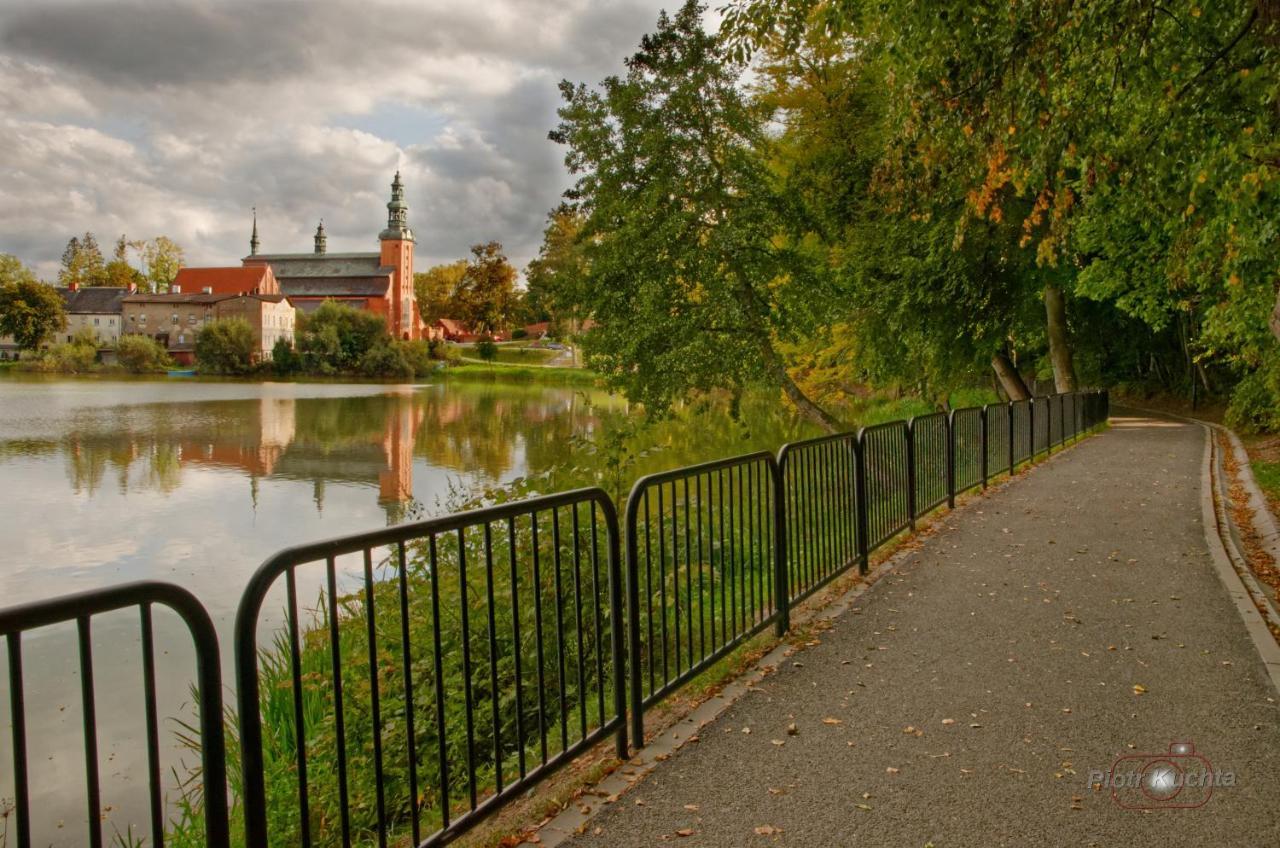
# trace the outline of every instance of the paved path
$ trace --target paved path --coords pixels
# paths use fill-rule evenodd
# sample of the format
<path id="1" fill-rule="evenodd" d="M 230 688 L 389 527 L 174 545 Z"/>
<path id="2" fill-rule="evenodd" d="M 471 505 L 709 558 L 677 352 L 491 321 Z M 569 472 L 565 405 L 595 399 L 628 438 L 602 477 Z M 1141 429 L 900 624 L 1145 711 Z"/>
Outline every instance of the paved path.
<path id="1" fill-rule="evenodd" d="M 1202 531 L 1200 500 L 1204 437 L 1199 427 L 1165 420 L 1117 418 L 1111 431 L 1087 441 L 997 492 L 945 518 L 945 526 L 866 595 L 810 648 L 783 665 L 629 792 L 592 819 L 574 845 L 838 846 L 1276 846 L 1280 844 L 1280 700 L 1213 567 Z M 1218 773 L 1233 772 L 1235 786 L 1220 786 L 1200 809 L 1133 811 L 1088 786 L 1090 769 L 1108 770 L 1119 755 L 1166 751 L 1175 740 L 1190 740 Z"/>

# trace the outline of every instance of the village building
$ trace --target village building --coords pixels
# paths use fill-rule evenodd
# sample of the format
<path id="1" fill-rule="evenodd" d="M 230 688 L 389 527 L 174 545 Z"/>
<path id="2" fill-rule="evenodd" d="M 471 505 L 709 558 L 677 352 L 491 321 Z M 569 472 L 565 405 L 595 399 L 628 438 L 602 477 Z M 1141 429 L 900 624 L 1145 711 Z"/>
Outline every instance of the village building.
<path id="1" fill-rule="evenodd" d="M 322 221 L 315 234 L 313 253 L 261 254 L 255 213 L 250 254 L 241 260 L 245 269 L 264 268 L 271 272 L 273 289 L 262 288 L 269 283 L 264 279 L 258 283 L 261 292 L 283 294 L 303 313 L 312 312 L 328 299 L 376 313 L 386 320 L 389 332 L 396 338 L 405 340 L 432 337 L 432 333 L 423 324 L 417 308 L 413 286 L 414 236 L 407 223 L 408 208 L 400 175 L 397 171 L 391 187 L 387 226 L 379 235 L 380 250 L 376 252 L 332 253 L 327 252 L 327 236 Z M 205 279 L 204 284 L 216 288 L 221 284 Z"/>
<path id="2" fill-rule="evenodd" d="M 96 336 L 98 349 L 114 349 L 122 332 L 121 312 L 123 299 L 131 293 L 131 289 L 120 287 L 54 287 L 55 291 L 63 298 L 67 318 L 62 328 L 41 346 L 46 348 L 54 344 L 70 342 L 77 333 L 86 329 Z M 0 359 L 18 359 L 21 352 L 11 336 L 0 336 Z"/>
<path id="3" fill-rule="evenodd" d="M 280 294 L 180 293 L 134 294 L 123 299 L 123 318 L 124 332 L 150 336 L 164 346 L 175 360 L 183 364 L 193 364 L 196 334 L 208 323 L 217 319 L 241 318 L 253 329 L 255 343 L 253 356 L 255 361 L 271 359 L 273 346 L 281 337 L 292 342 L 297 314 L 287 298 Z"/>

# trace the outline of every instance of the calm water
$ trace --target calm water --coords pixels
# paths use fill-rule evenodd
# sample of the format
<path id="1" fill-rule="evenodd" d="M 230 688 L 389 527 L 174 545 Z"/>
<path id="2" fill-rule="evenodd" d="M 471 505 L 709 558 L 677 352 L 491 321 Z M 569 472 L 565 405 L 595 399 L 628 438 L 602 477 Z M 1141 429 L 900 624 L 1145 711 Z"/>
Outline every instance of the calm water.
<path id="1" fill-rule="evenodd" d="M 561 387 L 454 383 L 418 385 L 266 384 L 45 379 L 0 377 L 0 607 L 149 577 L 175 582 L 192 591 L 210 612 L 220 635 L 227 702 L 232 701 L 231 632 L 237 601 L 251 573 L 267 556 L 287 546 L 447 512 L 485 490 L 558 468 L 562 486 L 590 483 L 599 470 L 618 492 L 643 472 L 777 445 L 802 434 L 769 397 L 737 421 L 716 410 L 690 410 L 631 439 L 631 459 L 620 461 L 588 446 L 606 432 L 632 432 L 624 403 L 600 392 Z M 59 824 L 32 834 L 38 844 L 81 844 L 84 839 L 84 755 L 81 740 L 80 680 L 73 626 L 34 631 L 22 639 L 34 820 Z M 107 834 L 146 819 L 139 627 L 136 612 L 95 616 L 92 638 Z M 156 618 L 161 710 L 166 722 L 165 767 L 196 761 L 176 743 L 181 720 L 189 720 L 192 652 L 182 624 L 161 611 Z M 7 660 L 0 651 L 0 814 L 13 794 Z M 263 624 L 270 628 L 273 608 L 269 602 Z"/>

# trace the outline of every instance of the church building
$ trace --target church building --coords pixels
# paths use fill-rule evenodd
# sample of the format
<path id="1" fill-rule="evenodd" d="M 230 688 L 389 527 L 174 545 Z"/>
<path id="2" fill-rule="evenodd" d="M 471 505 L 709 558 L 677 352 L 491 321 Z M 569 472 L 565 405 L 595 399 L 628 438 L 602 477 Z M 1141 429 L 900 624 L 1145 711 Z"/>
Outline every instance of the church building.
<path id="1" fill-rule="evenodd" d="M 387 227 L 379 234 L 380 250 L 376 252 L 327 253 L 327 238 L 322 221 L 316 230 L 313 253 L 261 253 L 255 214 L 249 254 L 241 260 L 244 268 L 267 268 L 271 272 L 261 280 L 263 284 L 276 290 L 262 294 L 283 294 L 302 313 L 312 312 L 329 299 L 383 315 L 393 337 L 406 340 L 423 338 L 427 335 L 416 306 L 413 282 L 414 236 L 407 223 L 408 208 L 400 175 L 397 171 L 391 187 Z"/>

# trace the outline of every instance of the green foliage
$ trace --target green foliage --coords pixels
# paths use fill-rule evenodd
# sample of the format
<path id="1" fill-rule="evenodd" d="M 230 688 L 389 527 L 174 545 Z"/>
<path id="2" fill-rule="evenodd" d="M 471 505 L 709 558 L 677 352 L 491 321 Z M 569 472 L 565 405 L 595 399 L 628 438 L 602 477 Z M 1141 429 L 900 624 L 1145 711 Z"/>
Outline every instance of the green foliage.
<path id="1" fill-rule="evenodd" d="M 147 271 L 146 276 L 151 284 L 153 291 L 168 291 L 183 264 L 184 258 L 184 249 L 166 236 L 160 235 L 142 245 L 141 251 Z"/>
<path id="2" fill-rule="evenodd" d="M 507 328 L 514 319 L 519 300 L 515 288 L 517 273 L 504 254 L 501 243 L 493 241 L 484 244 L 478 244 L 471 247 L 472 254 L 450 304 L 456 317 L 476 334 L 491 334 Z"/>
<path id="3" fill-rule="evenodd" d="M 452 263 L 433 266 L 425 271 L 414 274 L 415 295 L 419 311 L 425 321 L 430 324 L 441 318 L 456 318 L 455 299 L 467 270 L 468 264 L 466 260 L 459 260 Z"/>
<path id="4" fill-rule="evenodd" d="M 410 365 L 412 370 L 411 376 L 422 377 L 434 372 L 437 368 L 434 357 L 431 343 L 425 340 L 414 340 L 412 341 L 397 341 L 393 343 L 399 347 L 406 362 Z"/>
<path id="5" fill-rule="evenodd" d="M 409 379 L 413 377 L 415 372 L 403 347 L 403 342 L 388 341 L 371 346 L 362 356 L 358 365 L 359 372 L 365 376 Z"/>
<path id="6" fill-rule="evenodd" d="M 271 362 L 273 370 L 278 374 L 283 376 L 297 373 L 302 366 L 302 359 L 294 349 L 292 342 L 287 338 L 279 337 L 273 345 Z"/>
<path id="7" fill-rule="evenodd" d="M 300 318 L 296 334 L 298 348 L 306 370 L 316 373 L 354 372 L 361 369 L 362 360 L 373 346 L 386 343 L 389 339 L 385 321 L 379 315 L 330 300 L 325 302 L 310 315 Z"/>
<path id="8" fill-rule="evenodd" d="M 747 98 L 740 85 L 743 67 L 726 56 L 716 38 L 702 30 L 702 5 L 688 1 L 674 17 L 660 15 L 656 32 L 644 38 L 624 77 L 607 77 L 597 89 L 562 82 L 561 122 L 551 137 L 567 147 L 566 164 L 579 177 L 569 196 L 584 219 L 581 236 L 590 270 L 590 284 L 579 292 L 584 314 L 594 315 L 601 325 L 587 336 L 588 363 L 630 397 L 659 412 L 692 390 L 742 386 L 762 379 L 793 389 L 774 343 L 793 339 L 821 323 L 835 298 L 800 243 L 779 236 L 779 223 L 790 214 L 790 199 L 771 172 L 767 158 L 769 112 Z M 798 392 L 791 395 L 808 415 L 822 414 Z"/>
<path id="9" fill-rule="evenodd" d="M 567 205 L 562 205 L 550 213 L 538 256 L 529 262 L 526 271 L 526 289 L 523 308 L 523 320 L 528 323 L 577 319 L 580 305 L 586 300 L 589 272 L 584 245 L 580 239 L 585 220 L 582 213 Z"/>
<path id="10" fill-rule="evenodd" d="M 1225 420 L 1228 425 L 1247 433 L 1280 431 L 1280 351 L 1271 355 L 1261 367 L 1244 375 L 1235 388 L 1226 411 Z"/>
<path id="11" fill-rule="evenodd" d="M 51 287 L 37 281 L 33 273 L 14 257 L 7 254 L 0 254 L 0 335 L 11 335 L 19 347 L 26 350 L 35 350 L 48 338 L 62 329 L 66 322 L 65 305 L 61 296 Z"/>
<path id="12" fill-rule="evenodd" d="M 252 327 L 246 320 L 239 318 L 213 320 L 206 324 L 197 334 L 195 344 L 195 356 L 198 369 L 202 372 L 212 374 L 239 375 L 249 373 L 253 368 L 256 345 Z"/>
<path id="13" fill-rule="evenodd" d="M 75 286 L 92 286 L 104 284 L 105 278 L 104 259 L 93 232 L 85 232 L 82 237 L 72 237 L 65 248 L 62 258 L 58 278 L 59 285 L 66 287 Z"/>
<path id="14" fill-rule="evenodd" d="M 478 356 L 486 362 L 492 362 L 498 357 L 498 347 L 490 337 L 484 337 L 477 342 L 475 347 Z"/>
<path id="15" fill-rule="evenodd" d="M 83 328 L 73 336 L 71 341 L 54 345 L 42 352 L 40 359 L 35 362 L 34 366 L 37 370 L 61 373 L 83 374 L 94 371 L 97 366 L 98 349 L 96 335 L 87 328 Z"/>
<path id="16" fill-rule="evenodd" d="M 119 365 L 133 373 L 149 373 L 162 372 L 171 367 L 172 362 L 165 348 L 157 341 L 149 336 L 134 334 L 127 334 L 120 337 L 116 350 L 116 358 Z"/>

